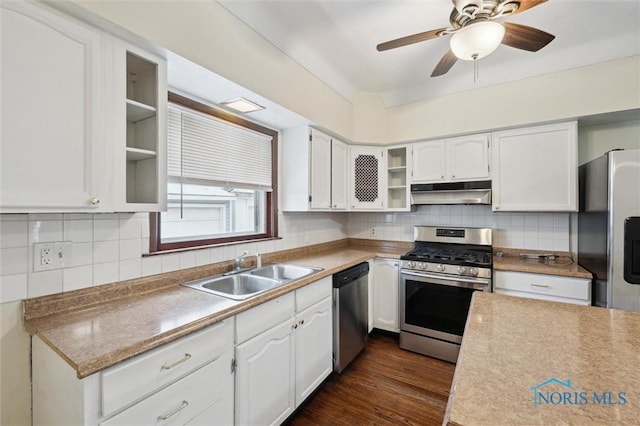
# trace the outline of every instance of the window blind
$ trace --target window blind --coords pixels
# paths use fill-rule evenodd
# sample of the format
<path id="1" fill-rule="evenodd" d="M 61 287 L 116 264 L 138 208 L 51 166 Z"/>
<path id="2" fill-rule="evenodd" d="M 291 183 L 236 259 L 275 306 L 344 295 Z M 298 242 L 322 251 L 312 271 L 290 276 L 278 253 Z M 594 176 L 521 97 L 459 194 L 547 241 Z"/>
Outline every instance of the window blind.
<path id="1" fill-rule="evenodd" d="M 189 112 L 170 105 L 168 112 L 168 168 L 169 180 L 187 183 L 198 183 L 224 187 L 254 189 L 270 191 L 272 187 L 271 137 L 219 119 Z"/>

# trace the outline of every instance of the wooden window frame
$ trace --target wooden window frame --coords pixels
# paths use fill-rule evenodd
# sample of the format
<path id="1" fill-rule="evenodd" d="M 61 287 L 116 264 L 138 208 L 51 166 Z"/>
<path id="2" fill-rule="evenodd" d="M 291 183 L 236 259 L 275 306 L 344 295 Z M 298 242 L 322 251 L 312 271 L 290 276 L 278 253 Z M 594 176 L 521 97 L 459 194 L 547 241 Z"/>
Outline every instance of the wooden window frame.
<path id="1" fill-rule="evenodd" d="M 161 242 L 161 229 L 160 212 L 150 213 L 150 253 L 155 253 L 194 248 L 200 248 L 204 247 L 277 238 L 278 233 L 277 212 L 277 197 L 278 193 L 277 176 L 277 160 L 278 132 L 240 117 L 212 107 L 173 92 L 168 93 L 168 102 L 208 115 L 218 118 L 233 124 L 238 125 L 262 133 L 271 137 L 272 179 L 272 191 L 266 193 L 265 233 L 207 239 L 193 240 L 164 243 Z"/>

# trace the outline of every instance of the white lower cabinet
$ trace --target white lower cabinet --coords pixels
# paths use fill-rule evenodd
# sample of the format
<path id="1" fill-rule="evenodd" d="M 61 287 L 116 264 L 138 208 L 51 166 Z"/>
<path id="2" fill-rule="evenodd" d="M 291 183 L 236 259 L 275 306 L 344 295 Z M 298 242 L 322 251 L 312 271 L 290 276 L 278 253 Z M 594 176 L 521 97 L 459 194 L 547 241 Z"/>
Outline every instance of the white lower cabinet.
<path id="1" fill-rule="evenodd" d="M 236 377 L 236 412 L 235 425 L 269 425 L 282 423 L 295 409 L 332 371 L 332 304 L 331 300 L 332 282 L 330 276 L 296 291 L 283 296 L 237 315 Z M 288 313 L 288 317 L 274 325 L 273 318 L 281 318 Z"/>
<path id="2" fill-rule="evenodd" d="M 281 424 L 332 372 L 332 277 L 327 277 L 316 282 L 250 309 L 223 321 L 79 380 L 74 369 L 38 337 L 33 337 L 32 354 L 33 376 L 33 425 L 40 425 L 232 425 Z"/>
<path id="3" fill-rule="evenodd" d="M 236 424 L 244 425 L 267 424 L 278 424 L 285 420 L 295 409 L 295 354 L 293 321 L 290 319 L 279 325 L 236 347 Z"/>
<path id="4" fill-rule="evenodd" d="M 36 336 L 33 340 L 32 354 L 33 374 L 33 425 L 151 425 L 214 424 L 227 425 L 233 423 L 233 374 L 231 370 L 233 351 L 233 319 L 227 319 L 208 328 L 184 337 L 80 380 L 76 376 L 76 372 L 59 356 Z"/>
<path id="5" fill-rule="evenodd" d="M 295 338 L 296 374 L 296 407 L 300 405 L 322 382 L 332 372 L 332 301 L 330 296 L 296 315 L 297 326 Z"/>
<path id="6" fill-rule="evenodd" d="M 537 299 L 584 305 L 591 305 L 591 279 L 518 272 L 512 271 L 494 271 L 494 293 Z"/>
<path id="7" fill-rule="evenodd" d="M 399 280 L 399 261 L 393 259 L 377 258 L 373 260 L 371 277 L 372 283 L 372 315 L 373 327 L 384 330 L 395 332 L 399 332 L 399 312 L 398 308 Z"/>
<path id="8" fill-rule="evenodd" d="M 147 398 L 132 407 L 100 424 L 106 426 L 152 425 L 159 423 L 163 425 L 206 424 L 212 424 L 227 425 L 232 419 L 231 413 L 232 405 L 227 393 L 220 392 L 220 387 L 216 386 L 220 378 L 229 377 L 230 364 L 218 362 L 212 362 L 191 374 Z M 215 408 L 202 417 L 195 419 L 202 412 L 211 407 Z M 211 419 L 215 423 L 210 423 Z"/>

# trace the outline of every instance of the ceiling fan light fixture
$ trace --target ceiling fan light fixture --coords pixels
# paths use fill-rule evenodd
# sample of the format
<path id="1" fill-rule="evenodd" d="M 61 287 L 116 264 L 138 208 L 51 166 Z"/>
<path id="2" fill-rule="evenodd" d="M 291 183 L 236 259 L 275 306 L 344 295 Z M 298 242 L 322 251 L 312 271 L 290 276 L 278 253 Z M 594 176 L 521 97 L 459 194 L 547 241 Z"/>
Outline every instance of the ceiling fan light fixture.
<path id="1" fill-rule="evenodd" d="M 497 22 L 487 20 L 470 24 L 460 29 L 454 33 L 450 41 L 450 47 L 455 56 L 460 59 L 469 61 L 482 58 L 492 53 L 500 45 L 505 34 L 505 27 Z"/>

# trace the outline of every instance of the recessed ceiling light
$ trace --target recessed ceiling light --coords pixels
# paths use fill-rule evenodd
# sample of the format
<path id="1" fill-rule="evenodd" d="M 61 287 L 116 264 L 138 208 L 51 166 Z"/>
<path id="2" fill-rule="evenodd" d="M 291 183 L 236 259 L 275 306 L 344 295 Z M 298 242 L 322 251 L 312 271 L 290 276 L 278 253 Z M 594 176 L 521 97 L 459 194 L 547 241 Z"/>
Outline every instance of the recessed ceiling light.
<path id="1" fill-rule="evenodd" d="M 238 98 L 223 102 L 220 104 L 235 110 L 244 113 L 248 113 L 264 109 L 266 108 L 244 98 Z"/>

